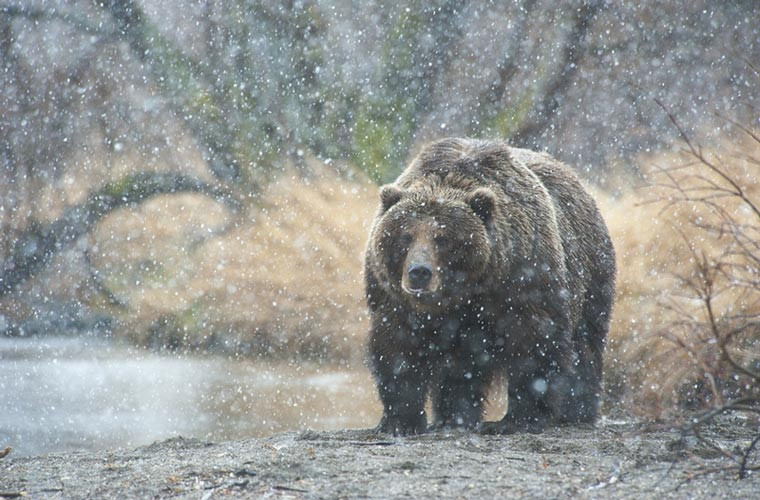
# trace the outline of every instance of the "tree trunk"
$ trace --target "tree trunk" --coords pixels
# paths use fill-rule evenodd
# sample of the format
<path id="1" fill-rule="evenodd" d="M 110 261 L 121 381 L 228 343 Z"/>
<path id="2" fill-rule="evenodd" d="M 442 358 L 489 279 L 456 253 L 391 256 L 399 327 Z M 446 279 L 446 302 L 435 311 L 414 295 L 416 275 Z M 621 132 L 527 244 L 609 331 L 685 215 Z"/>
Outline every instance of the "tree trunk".
<path id="1" fill-rule="evenodd" d="M 232 211 L 238 211 L 241 205 L 237 197 L 225 189 L 207 184 L 199 179 L 179 174 L 148 172 L 141 172 L 108 184 L 90 196 L 81 204 L 68 208 L 58 220 L 45 224 L 34 223 L 19 236 L 10 254 L 0 265 L 0 297 L 7 295 L 46 267 L 56 254 L 67 248 L 94 228 L 97 223 L 107 215 L 118 208 L 136 204 L 156 195 L 186 192 L 195 192 L 204 194 L 226 204 Z"/>
<path id="2" fill-rule="evenodd" d="M 596 15 L 605 4 L 598 0 L 584 1 L 581 7 L 577 9 L 572 29 L 565 44 L 560 71 L 549 81 L 543 90 L 541 99 L 534 109 L 533 117 L 520 124 L 519 129 L 510 137 L 510 141 L 514 146 L 533 148 L 537 146 L 537 140 L 549 127 L 554 116 L 561 104 L 579 68 L 586 51 L 587 35 L 591 28 Z"/>

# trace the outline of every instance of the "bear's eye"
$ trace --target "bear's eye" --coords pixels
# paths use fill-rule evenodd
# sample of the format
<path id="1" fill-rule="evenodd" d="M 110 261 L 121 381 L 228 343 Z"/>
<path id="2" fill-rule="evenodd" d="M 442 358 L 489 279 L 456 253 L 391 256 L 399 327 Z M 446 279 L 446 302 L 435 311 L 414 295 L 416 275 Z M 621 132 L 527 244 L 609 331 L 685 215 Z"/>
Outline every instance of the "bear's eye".
<path id="1" fill-rule="evenodd" d="M 405 249 L 409 247 L 412 241 L 412 237 L 411 234 L 407 233 L 403 233 L 399 238 L 398 242 L 399 246 Z"/>
<path id="2" fill-rule="evenodd" d="M 452 240 L 446 236 L 442 235 L 438 235 L 433 238 L 435 245 L 440 248 L 444 248 L 450 246 L 452 242 Z"/>

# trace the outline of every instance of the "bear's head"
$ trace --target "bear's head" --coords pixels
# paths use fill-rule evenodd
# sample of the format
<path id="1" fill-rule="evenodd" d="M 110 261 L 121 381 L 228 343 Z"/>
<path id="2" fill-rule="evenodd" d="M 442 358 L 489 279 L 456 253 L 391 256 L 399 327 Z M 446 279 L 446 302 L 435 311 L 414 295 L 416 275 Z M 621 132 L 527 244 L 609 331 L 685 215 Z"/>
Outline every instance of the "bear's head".
<path id="1" fill-rule="evenodd" d="M 495 193 L 487 187 L 480 187 L 468 192 L 453 191 L 442 194 L 425 190 L 405 189 L 395 185 L 385 185 L 380 192 L 381 208 L 370 245 L 374 259 L 372 270 L 380 283 L 388 292 L 401 298 L 415 308 L 433 310 L 466 300 L 479 289 L 488 277 L 493 250 L 493 221 L 496 204 Z"/>

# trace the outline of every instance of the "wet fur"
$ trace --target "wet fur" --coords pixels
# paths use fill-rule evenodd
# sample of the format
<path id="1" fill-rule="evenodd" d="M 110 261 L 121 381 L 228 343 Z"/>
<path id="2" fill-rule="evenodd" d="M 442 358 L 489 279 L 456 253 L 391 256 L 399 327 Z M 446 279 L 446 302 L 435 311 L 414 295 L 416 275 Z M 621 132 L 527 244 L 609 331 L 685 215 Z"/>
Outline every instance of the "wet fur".
<path id="1" fill-rule="evenodd" d="M 615 258 L 608 232 L 595 204 L 569 168 L 544 154 L 512 148 L 501 142 L 447 139 L 426 146 L 392 186 L 383 189 L 381 206 L 372 229 L 366 257 L 366 290 L 372 321 L 369 343 L 370 361 L 385 412 L 377 430 L 397 434 L 412 434 L 426 431 L 425 400 L 432 396 L 435 427 L 478 427 L 484 432 L 541 431 L 547 424 L 565 422 L 593 422 L 598 415 L 604 345 L 614 296 Z M 459 270 L 441 278 L 446 284 L 431 304 L 418 304 L 400 289 L 399 260 L 406 248 L 397 239 L 409 228 L 426 227 L 414 222 L 419 219 L 441 221 L 438 238 L 456 240 L 456 244 L 438 249 L 437 265 L 445 274 L 453 261 Z M 491 381 L 504 376 L 508 379 L 509 410 L 502 421 L 482 424 L 484 406 Z M 479 212 L 478 192 L 492 193 L 495 203 L 486 219 Z M 422 236 L 404 234 L 406 239 Z"/>

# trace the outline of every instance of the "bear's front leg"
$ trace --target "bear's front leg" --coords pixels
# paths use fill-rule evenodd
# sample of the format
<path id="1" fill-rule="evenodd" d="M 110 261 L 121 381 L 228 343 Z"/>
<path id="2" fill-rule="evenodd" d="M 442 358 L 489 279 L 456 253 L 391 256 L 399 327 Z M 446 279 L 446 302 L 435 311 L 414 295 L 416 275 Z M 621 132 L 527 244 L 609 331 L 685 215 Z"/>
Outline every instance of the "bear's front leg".
<path id="1" fill-rule="evenodd" d="M 553 376 L 542 370 L 537 370 L 533 367 L 516 363 L 518 368 L 509 372 L 508 379 L 508 409 L 506 414 L 500 421 L 492 422 L 485 422 L 478 427 L 480 432 L 486 434 L 509 434 L 525 432 L 532 433 L 542 433 L 548 424 L 556 419 L 550 402 L 547 398 L 549 390 L 549 386 L 552 382 Z M 534 365 L 530 361 L 527 365 Z"/>
<path id="2" fill-rule="evenodd" d="M 375 432 L 404 436 L 424 433 L 426 429 L 427 421 L 424 407 L 430 375 L 428 370 L 421 363 L 416 363 L 403 354 L 392 354 L 389 359 L 374 359 L 376 381 L 379 393 L 384 409 L 383 416 Z"/>
<path id="3" fill-rule="evenodd" d="M 436 418 L 432 429 L 462 428 L 469 429 L 475 428 L 482 420 L 488 390 L 493 378 L 493 359 L 489 333 L 480 329 L 460 331 L 455 347 L 445 353 L 437 367 L 435 383 L 432 389 L 433 411 Z"/>
<path id="4" fill-rule="evenodd" d="M 456 428 L 473 429 L 481 422 L 484 411 L 487 390 L 491 381 L 491 373 L 471 364 L 455 364 L 451 366 L 447 366 L 436 380 L 438 385 L 433 390 L 433 408 L 435 416 L 435 421 L 432 428 L 435 430 Z"/>
<path id="5" fill-rule="evenodd" d="M 370 335 L 370 353 L 373 371 L 381 401 L 384 409 L 382 418 L 375 432 L 404 436 L 424 433 L 426 429 L 427 421 L 424 406 L 432 374 L 428 362 L 411 340 L 415 339 L 412 333 L 401 327 L 391 329 L 387 327 L 380 329 L 373 329 Z"/>
<path id="6" fill-rule="evenodd" d="M 541 314 L 537 311 L 511 321 L 512 331 L 505 341 L 504 361 L 507 367 L 508 387 L 508 409 L 506 414 L 500 421 L 482 423 L 478 431 L 487 434 L 510 434 L 520 432 L 540 433 L 550 424 L 560 423 L 567 399 L 572 397 L 572 389 L 568 382 L 572 375 L 572 352 L 568 344 L 567 323 L 561 315 Z"/>

